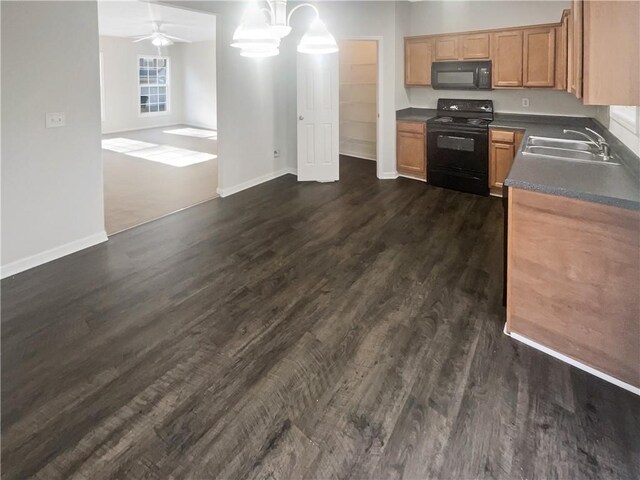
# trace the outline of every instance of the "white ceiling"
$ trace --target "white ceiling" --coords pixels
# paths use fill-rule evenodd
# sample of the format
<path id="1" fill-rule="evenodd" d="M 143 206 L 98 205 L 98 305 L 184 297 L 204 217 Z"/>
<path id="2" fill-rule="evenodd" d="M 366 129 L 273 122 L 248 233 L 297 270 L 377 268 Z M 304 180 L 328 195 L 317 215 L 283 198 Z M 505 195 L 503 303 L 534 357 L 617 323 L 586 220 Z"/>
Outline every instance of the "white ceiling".
<path id="1" fill-rule="evenodd" d="M 99 18 L 99 27 L 100 35 L 123 37 L 130 37 L 152 33 L 152 22 L 162 22 L 162 32 L 194 42 L 215 40 L 215 16 L 141 1 L 99 0 L 98 4 Z"/>

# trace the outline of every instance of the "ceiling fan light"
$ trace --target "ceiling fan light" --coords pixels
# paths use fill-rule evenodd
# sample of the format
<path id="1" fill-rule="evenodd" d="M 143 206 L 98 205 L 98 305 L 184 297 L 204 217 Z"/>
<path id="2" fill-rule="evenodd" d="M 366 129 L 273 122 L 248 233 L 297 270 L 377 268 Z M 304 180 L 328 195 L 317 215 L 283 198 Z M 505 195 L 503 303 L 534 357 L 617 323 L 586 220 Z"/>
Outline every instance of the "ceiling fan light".
<path id="1" fill-rule="evenodd" d="M 151 43 L 155 46 L 158 47 L 162 47 L 166 46 L 173 45 L 173 41 L 165 37 L 161 36 L 156 36 L 156 37 L 152 39 Z"/>
<path id="2" fill-rule="evenodd" d="M 302 38 L 297 48 L 297 52 L 308 54 L 326 54 L 338 52 L 338 46 L 336 41 L 332 34 L 328 30 L 325 24 L 317 17 L 311 24 L 308 30 Z"/>

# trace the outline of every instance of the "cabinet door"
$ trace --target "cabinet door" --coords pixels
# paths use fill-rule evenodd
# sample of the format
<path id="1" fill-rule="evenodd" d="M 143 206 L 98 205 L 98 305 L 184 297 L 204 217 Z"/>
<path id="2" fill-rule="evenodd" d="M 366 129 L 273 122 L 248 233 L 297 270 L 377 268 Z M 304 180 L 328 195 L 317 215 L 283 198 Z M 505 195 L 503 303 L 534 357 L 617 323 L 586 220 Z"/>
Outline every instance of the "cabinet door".
<path id="1" fill-rule="evenodd" d="M 528 29 L 524 30 L 524 45 L 523 60 L 524 64 L 523 73 L 523 85 L 526 87 L 553 87 L 555 82 L 555 27 L 550 28 Z"/>
<path id="2" fill-rule="evenodd" d="M 490 158 L 489 181 L 490 189 L 496 193 L 500 193 L 501 189 L 511 167 L 515 154 L 515 147 L 513 143 L 507 143 L 491 142 L 490 147 Z"/>
<path id="3" fill-rule="evenodd" d="M 566 90 L 567 86 L 567 65 L 568 43 L 568 25 L 570 17 L 569 11 L 565 10 L 562 18 L 562 22 L 560 26 L 556 28 L 556 51 L 555 62 L 556 66 L 555 85 L 555 89 Z"/>
<path id="4" fill-rule="evenodd" d="M 640 1 L 619 2 L 615 1 L 590 2 L 583 3 L 583 31 L 584 35 L 583 76 L 583 104 L 588 105 L 619 105 L 636 106 L 640 105 Z"/>
<path id="5" fill-rule="evenodd" d="M 462 36 L 462 59 L 486 59 L 490 57 L 490 37 L 488 33 L 486 34 L 471 34 Z"/>
<path id="6" fill-rule="evenodd" d="M 494 87 L 522 87 L 522 82 L 523 34 L 522 30 L 515 30 L 513 31 L 497 32 L 492 34 L 491 38 L 493 69 L 493 83 Z"/>
<path id="7" fill-rule="evenodd" d="M 397 135 L 397 171 L 401 173 L 426 179 L 426 148 L 425 133 L 415 133 L 398 130 Z"/>
<path id="8" fill-rule="evenodd" d="M 405 84 L 408 86 L 431 86 L 432 44 L 432 40 L 428 39 L 405 39 Z"/>
<path id="9" fill-rule="evenodd" d="M 435 39 L 435 59 L 439 61 L 444 60 L 457 60 L 459 57 L 459 36 L 442 36 Z"/>
<path id="10" fill-rule="evenodd" d="M 582 98 L 582 79 L 583 69 L 582 65 L 583 53 L 583 5 L 582 0 L 573 0 L 571 12 L 572 21 L 571 24 L 571 57 L 568 59 L 571 64 L 569 83 L 569 91 L 574 94 L 577 98 Z M 612 44 L 610 48 L 616 48 Z"/>

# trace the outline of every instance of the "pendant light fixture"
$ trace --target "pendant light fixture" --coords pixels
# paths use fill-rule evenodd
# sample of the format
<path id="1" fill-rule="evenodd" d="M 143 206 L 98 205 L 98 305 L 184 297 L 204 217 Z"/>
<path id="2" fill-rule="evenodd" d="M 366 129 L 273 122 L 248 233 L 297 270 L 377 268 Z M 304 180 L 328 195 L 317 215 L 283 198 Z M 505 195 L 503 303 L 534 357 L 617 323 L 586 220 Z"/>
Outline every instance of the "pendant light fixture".
<path id="1" fill-rule="evenodd" d="M 292 29 L 290 25 L 291 15 L 297 10 L 303 7 L 308 7 L 314 10 L 316 17 L 312 22 L 308 30 L 302 38 L 297 48 L 298 52 L 309 54 L 325 54 L 337 52 L 338 48 L 336 41 L 320 18 L 318 10 L 315 6 L 307 3 L 296 5 L 287 16 L 286 0 L 265 0 L 269 8 L 260 8 L 256 0 L 250 0 L 240 25 L 235 30 L 231 46 L 241 49 L 241 56 L 256 58 L 274 56 L 279 54 L 279 48 L 280 40 L 288 35 Z"/>

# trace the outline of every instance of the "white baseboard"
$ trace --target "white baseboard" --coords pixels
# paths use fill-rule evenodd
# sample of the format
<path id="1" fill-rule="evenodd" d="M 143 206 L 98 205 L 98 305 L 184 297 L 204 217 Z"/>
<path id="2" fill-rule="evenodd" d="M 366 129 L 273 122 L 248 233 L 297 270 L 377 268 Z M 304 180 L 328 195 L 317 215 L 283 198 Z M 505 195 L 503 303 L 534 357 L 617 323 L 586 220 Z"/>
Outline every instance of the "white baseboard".
<path id="1" fill-rule="evenodd" d="M 292 168 L 285 168 L 280 170 L 241 183 L 232 187 L 224 188 L 217 188 L 217 193 L 224 198 L 239 192 L 258 185 L 274 179 L 287 174 L 297 175 L 297 171 Z"/>
<path id="2" fill-rule="evenodd" d="M 598 370 L 561 353 L 547 347 L 514 332 L 507 332 L 505 322 L 504 333 L 512 338 L 562 361 L 591 374 L 606 381 L 640 396 L 640 388 L 634 386 Z"/>
<path id="3" fill-rule="evenodd" d="M 101 131 L 102 135 L 110 135 L 114 134 L 131 132 L 135 131 L 170 127 L 178 125 L 185 125 L 182 123 L 170 122 L 172 123 L 166 123 L 148 126 L 143 126 L 131 128 L 105 131 Z"/>
<path id="4" fill-rule="evenodd" d="M 384 172 L 380 174 L 378 174 L 378 178 L 381 179 L 397 179 L 399 176 L 400 175 L 396 172 Z"/>
<path id="5" fill-rule="evenodd" d="M 0 267 L 0 278 L 4 278 L 15 275 L 22 272 L 43 264 L 98 244 L 108 240 L 105 230 L 96 234 L 91 235 L 68 243 L 48 250 L 7 264 Z"/>

